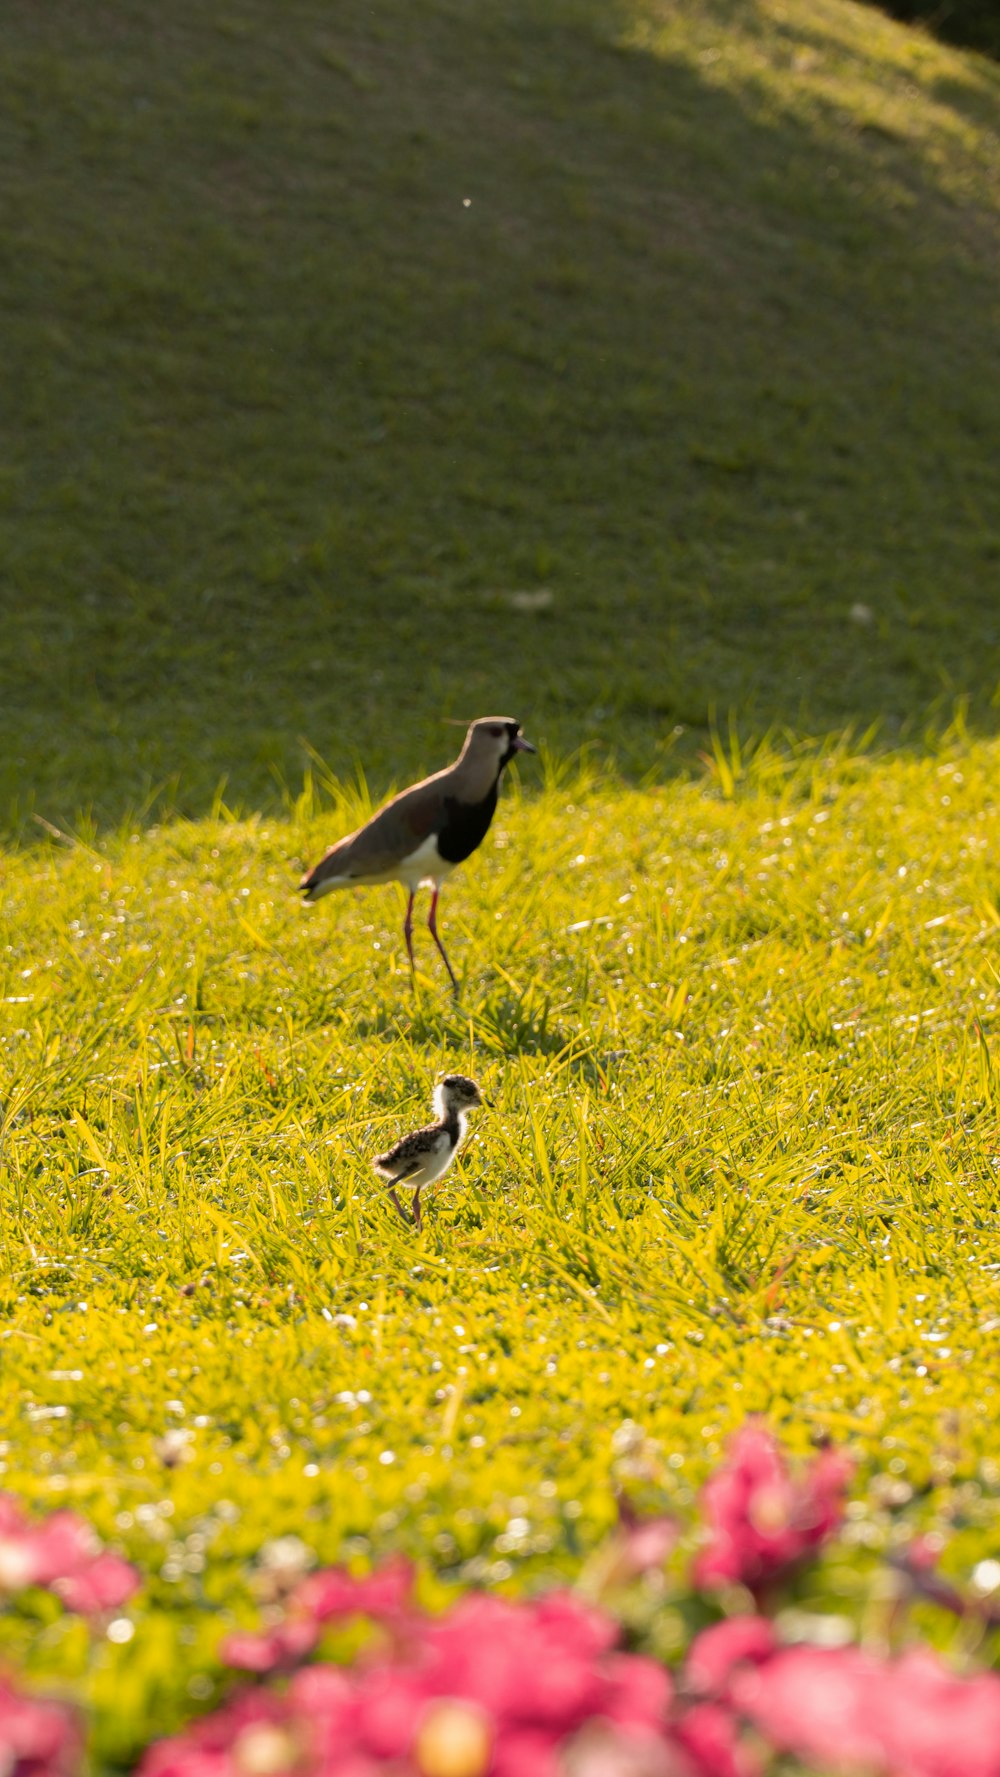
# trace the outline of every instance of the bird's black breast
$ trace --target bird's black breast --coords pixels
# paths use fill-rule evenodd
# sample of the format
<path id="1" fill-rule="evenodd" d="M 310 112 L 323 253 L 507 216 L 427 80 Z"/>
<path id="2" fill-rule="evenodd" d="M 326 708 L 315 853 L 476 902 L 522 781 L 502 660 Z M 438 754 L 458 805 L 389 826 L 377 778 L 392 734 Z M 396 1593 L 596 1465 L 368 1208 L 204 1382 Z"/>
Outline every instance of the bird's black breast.
<path id="1" fill-rule="evenodd" d="M 442 859 L 453 865 L 461 863 L 480 845 L 490 826 L 497 804 L 497 786 L 494 785 L 483 801 L 473 804 L 463 803 L 452 797 L 446 798 L 444 806 L 444 820 L 437 836 L 437 848 Z"/>

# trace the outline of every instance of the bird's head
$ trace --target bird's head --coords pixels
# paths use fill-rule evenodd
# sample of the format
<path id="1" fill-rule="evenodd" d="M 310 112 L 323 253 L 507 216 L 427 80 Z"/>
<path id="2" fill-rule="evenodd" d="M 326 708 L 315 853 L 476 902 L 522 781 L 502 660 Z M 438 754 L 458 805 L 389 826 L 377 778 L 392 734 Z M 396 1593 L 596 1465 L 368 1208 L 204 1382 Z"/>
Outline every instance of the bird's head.
<path id="1" fill-rule="evenodd" d="M 467 1076 L 453 1074 L 444 1076 L 438 1083 L 435 1089 L 435 1105 L 441 1117 L 462 1112 L 486 1103 L 476 1082 Z"/>
<path id="2" fill-rule="evenodd" d="M 462 756 L 477 773 L 488 771 L 495 778 L 518 752 L 536 753 L 536 748 L 520 735 L 520 723 L 510 717 L 483 717 L 472 722 L 468 730 Z"/>

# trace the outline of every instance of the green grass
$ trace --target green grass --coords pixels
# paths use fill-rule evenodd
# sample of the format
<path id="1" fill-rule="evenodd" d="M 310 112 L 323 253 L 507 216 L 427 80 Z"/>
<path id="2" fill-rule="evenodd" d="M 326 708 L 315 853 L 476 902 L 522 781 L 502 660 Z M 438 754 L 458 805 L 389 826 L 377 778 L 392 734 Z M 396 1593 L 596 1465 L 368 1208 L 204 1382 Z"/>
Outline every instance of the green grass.
<path id="1" fill-rule="evenodd" d="M 764 1410 L 796 1451 L 829 1434 L 859 1455 L 858 1565 L 834 1570 L 825 1597 L 852 1611 L 868 1596 L 870 1554 L 891 1539 L 897 1508 L 929 1489 L 905 1514 L 955 1537 L 946 1560 L 963 1574 L 996 1544 L 1000 1482 L 995 1456 L 998 1195 L 996 745 L 955 737 L 931 759 L 874 763 L 844 749 L 742 760 L 722 744 L 701 782 L 631 791 L 556 773 L 539 796 L 508 795 L 490 842 L 447 891 L 447 930 L 464 991 L 454 1007 L 424 933 L 416 993 L 407 980 L 396 891 L 370 889 L 304 912 L 290 894 L 296 868 L 356 810 L 306 798 L 282 820 L 208 820 L 10 857 L 3 928 L 2 1406 L 5 1482 L 38 1506 L 76 1502 L 150 1577 L 130 1646 L 104 1645 L 85 1682 L 98 1707 L 100 1755 L 114 1758 L 204 1694 L 222 1627 L 253 1616 L 247 1562 L 268 1537 L 295 1530 L 328 1559 L 404 1547 L 447 1582 L 529 1583 L 576 1567 L 614 1518 L 615 1432 L 631 1418 L 652 1442 L 645 1493 L 683 1507 L 745 1412 Z M 371 1156 L 424 1111 L 436 1071 L 471 1070 L 496 1102 L 415 1235 L 397 1219 L 368 1169 Z M 1 1634 L 41 1675 L 80 1673 L 82 1634 L 57 1622 L 40 1637 L 10 1619 Z M 162 1438 L 172 1427 L 189 1432 L 182 1463 Z M 680 1630 L 668 1611 L 658 1631 L 667 1650 Z"/>
<path id="2" fill-rule="evenodd" d="M 223 779 L 231 803 L 259 809 L 302 781 L 303 737 L 344 771 L 357 755 L 380 782 L 442 752 L 440 717 L 511 708 L 563 754 L 587 742 L 635 775 L 668 758 L 676 727 L 704 732 L 712 708 L 810 733 L 878 721 L 887 740 L 920 739 L 929 708 L 967 695 L 974 724 L 992 731 L 998 672 L 996 597 L 1000 512 L 992 449 L 1000 418 L 994 361 L 1000 72 L 847 0 L 504 1 L 403 3 L 239 0 L 224 8 L 125 0 L 113 10 L 15 0 L 5 20 L 0 165 L 7 219 L 0 299 L 11 395 L 0 435 L 0 544 L 7 567 L 0 686 L 0 808 L 17 831 L 34 809 L 62 824 L 86 804 L 104 825 L 146 801 L 204 814 Z M 541 609 L 518 608 L 522 591 L 551 594 Z"/>

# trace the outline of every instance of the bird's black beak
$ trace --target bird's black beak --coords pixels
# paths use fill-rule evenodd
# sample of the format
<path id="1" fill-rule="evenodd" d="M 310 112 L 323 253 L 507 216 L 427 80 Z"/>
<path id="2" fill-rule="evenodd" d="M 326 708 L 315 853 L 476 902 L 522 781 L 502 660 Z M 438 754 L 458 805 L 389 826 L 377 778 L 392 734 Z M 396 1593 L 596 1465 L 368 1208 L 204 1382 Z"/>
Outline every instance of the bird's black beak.
<path id="1" fill-rule="evenodd" d="M 523 737 L 517 734 L 512 741 L 512 747 L 515 752 L 521 751 L 533 754 L 537 754 L 537 748 Z"/>

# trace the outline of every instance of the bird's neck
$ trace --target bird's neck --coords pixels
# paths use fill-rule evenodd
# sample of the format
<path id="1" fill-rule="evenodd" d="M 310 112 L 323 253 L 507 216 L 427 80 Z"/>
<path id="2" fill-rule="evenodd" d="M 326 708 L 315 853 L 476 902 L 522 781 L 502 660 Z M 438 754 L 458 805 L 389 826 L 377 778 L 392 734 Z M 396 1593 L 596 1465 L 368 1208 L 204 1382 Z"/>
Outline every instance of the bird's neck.
<path id="1" fill-rule="evenodd" d="M 497 792 L 506 761 L 493 759 L 476 760 L 463 753 L 458 762 L 462 769 L 461 801 L 471 804 L 478 804 Z"/>
<path id="2" fill-rule="evenodd" d="M 450 1106 L 444 1109 L 441 1120 L 442 1125 L 454 1142 L 463 1140 L 466 1127 L 466 1113 L 460 1109 Z"/>

